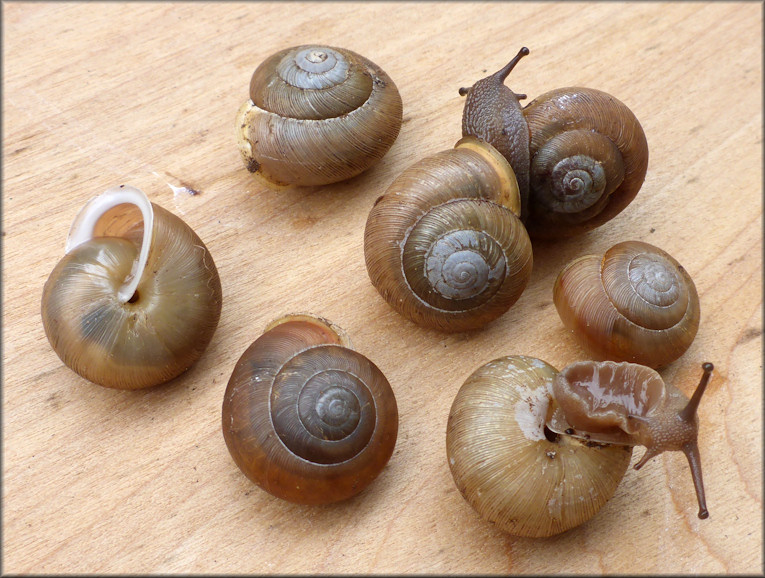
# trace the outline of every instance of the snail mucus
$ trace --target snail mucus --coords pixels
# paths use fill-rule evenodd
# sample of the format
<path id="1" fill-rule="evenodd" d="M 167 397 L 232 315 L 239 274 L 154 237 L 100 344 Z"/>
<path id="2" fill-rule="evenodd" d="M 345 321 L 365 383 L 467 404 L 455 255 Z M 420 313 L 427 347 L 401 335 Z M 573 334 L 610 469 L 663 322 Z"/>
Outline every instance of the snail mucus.
<path id="1" fill-rule="evenodd" d="M 532 238 L 564 238 L 590 230 L 613 218 L 633 200 L 644 182 L 648 161 L 647 141 L 641 125 L 629 108 L 613 96 L 599 90 L 577 87 L 565 87 L 546 92 L 524 107 L 519 104 L 527 95 L 515 93 L 503 83 L 521 58 L 530 52 L 525 46 L 510 62 L 497 72 L 458 92 L 466 98 L 462 122 L 462 136 L 472 135 L 493 145 L 511 164 L 518 181 L 522 204 L 521 218 Z"/>
<path id="2" fill-rule="evenodd" d="M 65 364 L 81 376 L 101 386 L 122 389 L 137 389 L 161 384 L 183 373 L 201 356 L 211 341 L 220 317 L 222 302 L 221 284 L 215 264 L 206 246 L 191 228 L 177 216 L 150 201 L 140 189 L 120 184 L 92 198 L 77 215 L 68 235 L 64 256 L 53 269 L 43 288 L 41 313 L 45 333 L 53 349 Z"/>
<path id="3" fill-rule="evenodd" d="M 347 334 L 328 320 L 308 314 L 293 314 L 277 319 L 246 349 L 235 366 L 225 392 L 222 409 L 222 431 L 228 449 L 237 466 L 251 481 L 278 498 L 301 504 L 324 504 L 347 499 L 361 492 L 380 474 L 392 455 L 398 432 L 398 412 L 395 397 L 389 383 L 378 367 L 365 357 L 351 348 Z"/>
<path id="4" fill-rule="evenodd" d="M 703 376 L 690 400 L 677 388 L 664 382 L 654 369 L 626 362 L 576 362 L 559 371 L 542 360 L 525 356 L 507 356 L 482 365 L 464 382 L 454 400 L 448 420 L 446 442 L 448 462 L 456 485 L 466 500 L 479 514 L 505 531 L 519 536 L 546 537 L 563 532 L 590 520 L 611 497 L 627 469 L 634 445 L 646 446 L 646 452 L 633 468 L 640 469 L 648 460 L 664 451 L 683 451 L 689 461 L 699 506 L 698 518 L 708 518 L 697 439 L 698 427 L 697 409 L 713 370 L 712 363 L 703 363 Z"/>
<path id="5" fill-rule="evenodd" d="M 323 45 L 302 45 L 278 51 L 262 62 L 252 74 L 249 91 L 250 97 L 239 109 L 236 119 L 236 138 L 243 161 L 248 170 L 270 188 L 325 185 L 354 177 L 369 168 L 384 156 L 398 136 L 402 122 L 403 109 L 400 94 L 392 79 L 378 66 L 366 58 L 350 50 Z"/>

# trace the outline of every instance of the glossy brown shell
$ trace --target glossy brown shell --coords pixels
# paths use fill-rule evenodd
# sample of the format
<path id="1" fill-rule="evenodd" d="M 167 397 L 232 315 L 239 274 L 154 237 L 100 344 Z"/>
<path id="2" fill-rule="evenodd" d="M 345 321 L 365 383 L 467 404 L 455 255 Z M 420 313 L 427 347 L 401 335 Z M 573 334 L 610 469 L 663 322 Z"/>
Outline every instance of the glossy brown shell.
<path id="1" fill-rule="evenodd" d="M 526 225 L 532 238 L 558 238 L 572 236 L 592 229 L 613 218 L 633 200 L 642 186 L 648 165 L 648 149 L 645 134 L 638 120 L 629 108 L 616 98 L 599 90 L 575 87 L 564 87 L 547 92 L 534 100 L 523 110 L 530 134 L 530 209 Z"/>
<path id="2" fill-rule="evenodd" d="M 237 116 L 237 140 L 244 162 L 248 169 L 271 187 L 323 185 L 350 178 L 366 170 L 385 155 L 397 137 L 402 123 L 402 102 L 396 86 L 387 74 L 371 61 L 350 50 L 328 46 L 303 45 L 280 51 L 266 59 L 254 72 L 250 84 L 250 99 L 243 104 Z"/>
<path id="3" fill-rule="evenodd" d="M 583 256 L 567 264 L 557 277 L 553 292 L 553 300 L 563 323 L 574 335 L 582 346 L 596 358 L 637 363 L 655 368 L 664 366 L 681 356 L 693 342 L 700 323 L 700 305 L 695 285 L 686 270 L 668 253 L 650 244 L 636 241 L 625 241 L 614 246 L 601 257 L 594 255 Z"/>
<path id="4" fill-rule="evenodd" d="M 460 140 L 454 148 L 422 159 L 400 174 L 373 207 L 368 217 L 364 237 L 364 252 L 369 279 L 395 311 L 423 326 L 452 332 L 479 328 L 503 314 L 518 300 L 529 279 L 533 262 L 530 239 L 517 216 L 520 208 L 517 184 L 509 164 L 493 147 L 472 137 Z"/>
<path id="5" fill-rule="evenodd" d="M 81 213 L 73 226 L 66 255 L 54 268 L 43 288 L 42 317 L 45 332 L 53 348 L 65 364 L 86 379 L 106 387 L 124 389 L 137 389 L 164 383 L 185 371 L 200 357 L 212 339 L 221 313 L 222 297 L 220 280 L 213 260 L 205 245 L 186 223 L 165 209 L 150 202 L 142 192 L 131 187 L 117 187 L 94 199 Z M 91 220 L 92 230 L 83 235 L 80 226 L 84 220 Z M 151 231 L 144 231 L 145 217 L 152 219 Z M 95 205 L 103 204 L 106 198 L 106 209 L 93 209 Z M 108 201 L 115 195 L 124 202 Z"/>
<path id="6" fill-rule="evenodd" d="M 392 455 L 398 431 L 398 411 L 393 391 L 381 371 L 364 356 L 348 348 L 349 342 L 332 324 L 322 319 L 301 315 L 286 317 L 274 323 L 246 350 L 237 363 L 227 386 L 222 407 L 222 427 L 224 439 L 236 464 L 249 479 L 274 496 L 297 503 L 310 504 L 329 503 L 349 498 L 362 491 L 378 476 Z"/>
<path id="7" fill-rule="evenodd" d="M 573 437 L 551 435 L 545 428 L 546 417 L 556 409 L 550 389 L 557 370 L 544 361 L 526 356 L 506 356 L 492 361 L 477 369 L 462 385 L 452 405 L 447 426 L 447 457 L 455 483 L 466 500 L 480 515 L 505 531 L 518 536 L 545 537 L 563 532 L 590 520 L 613 494 L 630 462 L 631 448 L 627 446 L 603 446 L 584 442 Z"/>

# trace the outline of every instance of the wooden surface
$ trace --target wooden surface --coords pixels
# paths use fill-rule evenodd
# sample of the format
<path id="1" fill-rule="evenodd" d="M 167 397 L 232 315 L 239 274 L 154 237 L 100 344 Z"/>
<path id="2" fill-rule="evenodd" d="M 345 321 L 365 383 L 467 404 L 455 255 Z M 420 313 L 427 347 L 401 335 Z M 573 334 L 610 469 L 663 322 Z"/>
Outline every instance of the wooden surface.
<path id="1" fill-rule="evenodd" d="M 488 3 L 245 3 L 15 3 L 3 3 L 3 532 L 2 557 L 4 573 L 133 573 L 216 572 L 233 573 L 760 573 L 762 562 L 762 5 L 751 3 Z M 661 455 L 637 473 L 630 468 L 611 501 L 589 523 L 553 539 L 512 538 L 481 520 L 458 494 L 445 460 L 445 427 L 452 400 L 466 377 L 481 364 L 507 354 L 533 355 L 560 367 L 585 355 L 564 330 L 551 303 L 552 281 L 566 261 L 626 239 L 642 239 L 666 249 L 690 271 L 701 297 L 702 325 L 691 350 L 661 373 L 688 393 L 698 381 L 701 361 L 714 361 L 716 370 L 700 410 L 700 443 L 711 518 L 700 521 L 685 458 L 679 453 Z M 416 327 L 392 311 L 368 282 L 361 245 L 367 213 L 392 179 L 416 159 L 451 147 L 459 137 L 463 100 L 456 90 L 501 67 L 524 44 L 532 51 L 511 76 L 511 87 L 532 97 L 557 86 L 577 85 L 603 89 L 626 103 L 643 123 L 651 154 L 646 182 L 633 204 L 601 229 L 567 242 L 534 244 L 534 273 L 526 292 L 508 313 L 479 333 L 446 335 Z M 134 393 L 108 390 L 86 382 L 64 366 L 49 346 L 40 321 L 40 290 L 62 253 L 69 224 L 88 198 L 120 182 L 134 185 L 187 222 L 207 244 L 218 266 L 225 294 L 222 318 L 209 350 L 190 371 L 166 386 Z M 355 499 L 334 506 L 308 507 L 281 502 L 255 487 L 235 468 L 220 431 L 221 398 L 234 364 L 269 321 L 291 311 L 312 311 L 345 328 L 357 349 L 380 366 L 395 390 L 400 412 L 399 440 L 383 475 Z M 393 78 L 402 93 L 405 121 L 399 138 L 381 164 L 347 183 L 310 190 L 269 191 L 256 184 L 241 162 L 233 139 L 233 120 L 256 64 L 277 49 L 310 41 L 348 47 L 371 58 Z"/>

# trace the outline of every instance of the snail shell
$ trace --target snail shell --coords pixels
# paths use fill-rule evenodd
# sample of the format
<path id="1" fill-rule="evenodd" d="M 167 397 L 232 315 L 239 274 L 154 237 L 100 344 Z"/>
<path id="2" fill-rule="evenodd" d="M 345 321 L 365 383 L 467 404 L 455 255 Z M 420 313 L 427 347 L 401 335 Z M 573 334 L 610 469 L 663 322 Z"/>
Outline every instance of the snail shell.
<path id="1" fill-rule="evenodd" d="M 454 400 L 448 420 L 446 443 L 449 465 L 456 485 L 468 503 L 483 517 L 507 532 L 518 536 L 545 537 L 563 532 L 592 518 L 614 493 L 629 464 L 632 452 L 630 446 L 605 446 L 584 441 L 572 436 L 553 434 L 544 424 L 556 407 L 550 390 L 557 370 L 542 360 L 524 356 L 509 356 L 494 360 L 479 368 L 465 381 Z"/>
<path id="2" fill-rule="evenodd" d="M 222 301 L 221 283 L 213 260 L 204 244 L 186 223 L 168 211 L 150 202 L 143 191 L 123 184 L 93 198 L 78 214 L 68 236 L 65 255 L 53 270 L 44 286 L 42 298 L 42 318 L 45 332 L 54 350 L 65 364 L 84 378 L 106 387 L 124 389 L 144 388 L 166 382 L 188 369 L 202 354 L 211 340 L 220 317 Z"/>
<path id="3" fill-rule="evenodd" d="M 226 389 L 222 410 L 222 425 L 225 442 L 236 464 L 249 479 L 274 496 L 297 503 L 318 504 L 339 501 L 357 494 L 376 478 L 391 457 L 396 441 L 398 425 L 397 405 L 390 385 L 380 370 L 364 356 L 352 350 L 345 334 L 328 321 L 308 315 L 292 315 L 276 320 L 242 355 L 235 367 Z"/>
<path id="4" fill-rule="evenodd" d="M 245 165 L 268 186 L 277 188 L 292 185 L 323 185 L 350 178 L 366 170 L 385 155 L 397 137 L 402 123 L 402 102 L 396 86 L 387 74 L 374 63 L 350 50 L 326 46 L 303 45 L 283 50 L 269 57 L 255 69 L 250 84 L 250 99 L 241 106 L 237 116 L 237 140 Z"/>
<path id="5" fill-rule="evenodd" d="M 423 326 L 451 332 L 478 328 L 506 312 L 519 298 L 530 277 L 533 259 L 530 240 L 518 217 L 520 206 L 517 184 L 510 165 L 493 147 L 469 136 L 459 141 L 454 148 L 423 159 L 411 166 L 396 178 L 368 215 L 364 237 L 364 248 L 367 270 L 373 284 L 390 305 L 402 315 Z"/>
<path id="6" fill-rule="evenodd" d="M 615 245 L 602 256 L 588 255 L 574 260 L 565 266 L 556 279 L 553 292 L 553 300 L 563 323 L 574 335 L 583 347 L 596 358 L 631 362 L 658 368 L 675 360 L 685 352 L 694 340 L 700 321 L 700 305 L 695 285 L 686 270 L 668 253 L 650 244 L 637 241 L 626 241 Z"/>
<path id="7" fill-rule="evenodd" d="M 524 47 L 513 60 L 496 73 L 459 92 L 467 95 L 463 117 L 463 135 L 473 135 L 490 143 L 507 157 L 517 176 L 523 201 L 522 217 L 531 238 L 562 238 L 588 231 L 613 218 L 633 200 L 643 183 L 648 165 L 648 149 L 644 132 L 637 118 L 625 104 L 607 93 L 594 89 L 575 87 L 560 88 L 544 93 L 522 109 L 518 101 L 527 96 L 515 93 L 503 84 L 518 61 L 530 51 Z"/>

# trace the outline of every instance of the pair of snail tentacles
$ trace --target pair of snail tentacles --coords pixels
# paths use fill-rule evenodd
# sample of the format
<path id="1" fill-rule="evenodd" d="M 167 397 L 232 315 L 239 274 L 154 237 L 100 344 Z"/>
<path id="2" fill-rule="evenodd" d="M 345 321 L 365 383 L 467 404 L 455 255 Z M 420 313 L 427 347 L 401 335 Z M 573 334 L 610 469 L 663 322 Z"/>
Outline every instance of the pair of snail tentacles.
<path id="1" fill-rule="evenodd" d="M 670 255 L 645 243 L 627 241 L 598 256 L 581 257 L 565 267 L 555 282 L 554 301 L 564 323 L 595 357 L 612 361 L 574 363 L 560 372 L 538 359 L 514 355 L 489 362 L 470 376 L 455 398 L 447 425 L 447 458 L 458 489 L 478 512 L 508 532 L 541 537 L 562 532 L 590 518 L 610 498 L 629 464 L 633 445 L 648 448 L 636 468 L 664 450 L 684 451 L 691 467 L 702 517 L 707 516 L 697 442 L 696 410 L 713 368 L 705 363 L 702 381 L 690 401 L 649 367 L 663 367 L 687 350 L 698 328 L 698 297 L 689 275 Z M 623 210 L 641 187 L 647 167 L 647 146 L 641 126 L 625 105 L 603 92 L 578 88 L 552 90 L 524 108 L 503 81 L 528 50 L 524 48 L 505 68 L 460 92 L 466 96 L 462 139 L 452 148 L 416 162 L 396 178 L 370 211 L 364 237 L 364 257 L 372 283 L 395 310 L 421 325 L 447 331 L 473 330 L 497 318 L 517 301 L 529 280 L 532 264 L 531 238 L 567 237 L 597 227 Z M 211 340 L 221 314 L 222 292 L 216 267 L 204 243 L 182 220 L 152 203 L 140 190 L 120 185 L 91 200 L 74 220 L 64 256 L 51 274 L 43 290 L 42 315 L 47 338 L 64 363 L 85 378 L 106 387 L 134 389 L 161 384 L 181 374 L 199 358 Z M 399 426 L 395 394 L 379 368 L 352 348 L 345 333 L 327 320 L 302 314 L 279 318 L 241 355 L 228 382 L 222 408 L 223 437 L 235 462 L 248 478 L 277 497 L 305 504 L 326 503 L 353 497 L 375 479 L 392 455 Z M 250 96 L 237 113 L 236 138 L 246 168 L 270 187 L 323 185 L 356 176 L 383 157 L 399 135 L 403 107 L 395 84 L 379 67 L 354 52 L 327 46 L 300 46 L 274 54 L 257 67 L 250 82 Z"/>

